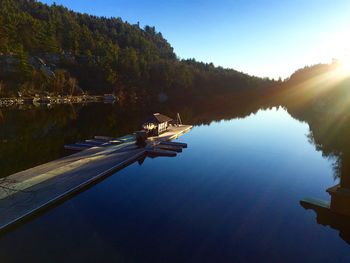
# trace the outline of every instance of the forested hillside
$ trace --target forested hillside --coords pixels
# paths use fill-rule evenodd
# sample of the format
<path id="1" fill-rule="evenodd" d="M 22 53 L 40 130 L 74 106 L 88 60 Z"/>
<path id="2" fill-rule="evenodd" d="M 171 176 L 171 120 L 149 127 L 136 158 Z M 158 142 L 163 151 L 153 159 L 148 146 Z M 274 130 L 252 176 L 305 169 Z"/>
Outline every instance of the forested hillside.
<path id="1" fill-rule="evenodd" d="M 160 94 L 166 97 L 186 96 L 191 97 L 200 95 L 204 97 L 213 93 L 224 92 L 230 92 L 237 89 L 258 88 L 273 85 L 272 81 L 251 76 L 233 70 L 216 67 L 212 64 L 199 63 L 194 60 L 182 60 L 178 59 L 171 46 L 154 27 L 146 26 L 142 29 L 139 24 L 130 24 L 119 18 L 106 18 L 73 12 L 62 6 L 55 5 L 49 6 L 34 0 L 0 0 L 0 96 L 15 96 L 19 92 L 30 95 L 42 92 L 48 92 L 56 94 L 72 94 L 87 92 L 91 94 L 100 94 L 113 91 L 120 98 L 154 97 Z"/>

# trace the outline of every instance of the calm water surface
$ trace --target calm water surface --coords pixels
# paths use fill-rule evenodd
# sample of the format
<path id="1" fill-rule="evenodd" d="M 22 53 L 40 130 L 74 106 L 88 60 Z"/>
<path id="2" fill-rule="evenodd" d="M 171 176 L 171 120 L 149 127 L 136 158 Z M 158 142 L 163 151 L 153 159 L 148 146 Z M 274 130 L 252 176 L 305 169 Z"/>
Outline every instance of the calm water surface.
<path id="1" fill-rule="evenodd" d="M 326 188 L 337 184 L 332 166 L 335 160 L 324 158 L 308 140 L 309 125 L 293 119 L 282 107 L 268 110 L 261 110 L 244 118 L 213 122 L 209 125 L 196 126 L 192 131 L 181 137 L 180 141 L 188 143 L 189 147 L 175 158 L 146 159 L 142 164 L 135 163 L 89 189 L 14 230 L 0 236 L 0 262 L 350 262 L 350 247 L 334 229 L 317 224 L 315 213 L 304 209 L 298 202 L 305 197 L 311 197 L 329 200 Z"/>

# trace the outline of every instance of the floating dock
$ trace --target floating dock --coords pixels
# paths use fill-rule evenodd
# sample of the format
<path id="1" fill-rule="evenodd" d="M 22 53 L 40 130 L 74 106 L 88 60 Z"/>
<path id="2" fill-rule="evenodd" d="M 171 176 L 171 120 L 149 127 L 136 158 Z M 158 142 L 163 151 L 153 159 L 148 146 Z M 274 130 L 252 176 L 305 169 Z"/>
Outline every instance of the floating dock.
<path id="1" fill-rule="evenodd" d="M 0 178 L 0 230 L 3 230 L 63 200 L 99 181 L 134 162 L 147 156 L 153 157 L 158 156 L 176 156 L 177 152 L 181 152 L 183 148 L 187 147 L 187 144 L 171 142 L 168 141 L 176 138 L 189 131 L 193 127 L 190 125 L 179 125 L 175 126 L 170 126 L 168 130 L 159 136 L 152 137 L 147 140 L 145 148 L 135 145 L 136 139 L 135 135 L 130 135 L 119 138 L 114 138 L 99 136 L 94 138 L 98 143 L 86 140 L 86 145 L 82 144 L 80 152 L 3 178 Z M 100 141 L 105 143 L 99 144 Z"/>

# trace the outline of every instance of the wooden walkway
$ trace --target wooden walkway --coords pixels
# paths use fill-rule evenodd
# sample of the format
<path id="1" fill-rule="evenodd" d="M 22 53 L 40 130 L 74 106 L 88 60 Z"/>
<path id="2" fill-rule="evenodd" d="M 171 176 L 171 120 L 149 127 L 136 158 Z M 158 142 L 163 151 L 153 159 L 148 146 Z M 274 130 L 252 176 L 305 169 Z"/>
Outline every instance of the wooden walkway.
<path id="1" fill-rule="evenodd" d="M 38 166 L 0 179 L 0 231 L 23 219 L 64 199 L 128 165 L 137 160 L 146 156 L 147 147 L 139 147 L 135 144 L 135 140 L 131 139 L 121 144 L 104 147 L 94 147 L 72 155 Z M 166 133 L 158 137 L 152 137 L 148 144 L 155 145 L 163 141 L 167 141 L 173 139 L 190 130 L 193 127 L 189 125 L 172 126 Z"/>

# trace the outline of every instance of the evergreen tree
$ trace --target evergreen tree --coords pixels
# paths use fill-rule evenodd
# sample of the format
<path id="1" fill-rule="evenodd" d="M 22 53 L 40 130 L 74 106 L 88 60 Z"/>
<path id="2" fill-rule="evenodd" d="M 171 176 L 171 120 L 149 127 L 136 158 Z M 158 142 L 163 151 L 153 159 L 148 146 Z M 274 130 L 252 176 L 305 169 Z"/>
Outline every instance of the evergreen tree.
<path id="1" fill-rule="evenodd" d="M 120 18 L 108 18 L 76 13 L 56 4 L 49 6 L 34 0 L 0 0 L 0 52 L 7 56 L 12 56 L 18 59 L 18 73 L 15 77 L 8 76 L 6 86 L 15 87 L 19 85 L 23 87 L 40 87 L 57 92 L 62 92 L 62 79 L 57 80 L 54 85 L 42 72 L 48 72 L 56 70 L 69 74 L 70 82 L 67 77 L 65 87 L 70 83 L 70 93 L 77 89 L 77 81 L 80 87 L 93 93 L 103 93 L 122 87 L 124 97 L 128 97 L 127 92 L 132 98 L 137 91 L 141 94 L 156 95 L 161 91 L 170 94 L 185 92 L 192 95 L 230 92 L 239 89 L 255 88 L 273 85 L 272 81 L 254 77 L 232 70 L 216 67 L 211 63 L 203 63 L 193 60 L 179 60 L 168 42 L 155 27 L 146 26 L 142 29 L 139 24 L 133 25 L 125 22 Z M 37 57 L 43 60 L 39 63 L 33 63 Z M 56 87 L 50 87 L 50 83 Z M 38 85 L 39 80 L 43 83 Z M 28 82 L 32 84 L 23 85 Z"/>

